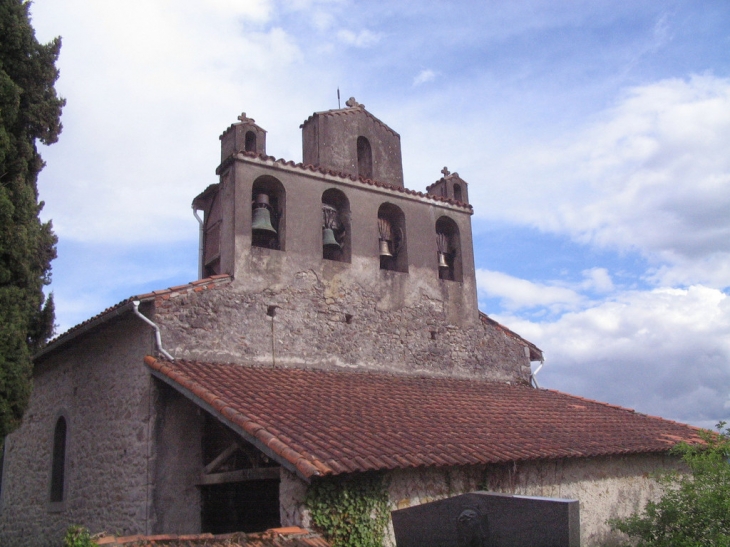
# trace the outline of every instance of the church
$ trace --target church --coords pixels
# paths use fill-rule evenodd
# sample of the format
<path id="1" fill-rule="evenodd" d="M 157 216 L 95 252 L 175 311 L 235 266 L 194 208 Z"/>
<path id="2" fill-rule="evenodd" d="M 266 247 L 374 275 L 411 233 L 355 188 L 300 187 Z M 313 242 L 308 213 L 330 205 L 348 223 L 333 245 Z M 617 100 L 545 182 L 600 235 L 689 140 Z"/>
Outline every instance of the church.
<path id="1" fill-rule="evenodd" d="M 697 440 L 697 428 L 539 387 L 532 366 L 543 361 L 541 349 L 478 310 L 468 183 L 448 168 L 422 192 L 405 187 L 399 135 L 352 97 L 343 108 L 314 113 L 302 123 L 303 160 L 300 164 L 266 155 L 267 132 L 244 113 L 222 133 L 218 180 L 193 199 L 192 207 L 199 224 L 199 280 L 128 298 L 55 338 L 34 357 L 33 394 L 21 427 L 5 439 L 0 488 L 0 543 L 4 545 L 56 545 L 69 525 L 81 524 L 93 531 L 132 535 L 254 532 L 281 526 L 313 527 L 305 495 L 315 481 L 374 473 L 384 476 L 390 509 L 399 509 L 466 492 L 479 490 L 580 500 L 581 545 L 603 545 L 612 538 L 606 519 L 632 513 L 660 492 L 650 473 L 680 465 L 668 452 L 677 442 Z M 394 544 L 390 529 L 385 543 Z"/>

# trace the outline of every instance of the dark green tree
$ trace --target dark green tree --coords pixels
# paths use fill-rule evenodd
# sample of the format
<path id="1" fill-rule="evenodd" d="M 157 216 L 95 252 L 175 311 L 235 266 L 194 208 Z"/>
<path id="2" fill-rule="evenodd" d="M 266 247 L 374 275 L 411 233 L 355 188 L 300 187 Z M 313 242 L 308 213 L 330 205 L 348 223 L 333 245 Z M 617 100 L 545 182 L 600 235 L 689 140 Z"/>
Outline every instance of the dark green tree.
<path id="1" fill-rule="evenodd" d="M 675 450 L 689 467 L 689 473 L 668 473 L 658 478 L 665 488 L 664 496 L 657 502 L 649 502 L 643 512 L 624 519 L 617 519 L 610 521 L 613 528 L 629 535 L 637 547 L 730 547 L 730 462 L 730 430 L 725 429 L 725 422 L 720 422 L 717 435 L 706 431 L 700 433 L 704 442 L 692 445 L 680 443 Z"/>
<path id="2" fill-rule="evenodd" d="M 65 101 L 57 96 L 54 86 L 59 74 L 55 66 L 61 45 L 59 37 L 45 45 L 38 43 L 29 16 L 30 2 L 19 0 L 0 0 L 0 439 L 19 426 L 30 393 L 31 357 L 53 334 L 54 310 L 52 297 L 44 298 L 43 287 L 50 282 L 50 264 L 56 255 L 56 239 L 50 222 L 42 223 L 38 217 L 44 203 L 38 201 L 37 176 L 44 165 L 36 146 L 37 141 L 47 144 L 55 143 L 61 130 L 60 115 Z"/>

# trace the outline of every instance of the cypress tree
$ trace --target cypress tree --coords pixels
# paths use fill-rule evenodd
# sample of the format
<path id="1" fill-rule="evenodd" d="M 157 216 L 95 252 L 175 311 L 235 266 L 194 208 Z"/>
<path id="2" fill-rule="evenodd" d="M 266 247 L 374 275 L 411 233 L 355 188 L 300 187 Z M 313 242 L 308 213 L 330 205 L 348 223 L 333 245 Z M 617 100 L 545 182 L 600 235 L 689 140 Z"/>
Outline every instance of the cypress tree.
<path id="1" fill-rule="evenodd" d="M 56 255 L 56 239 L 50 222 L 42 223 L 38 217 L 44 203 L 38 201 L 37 176 L 44 165 L 36 146 L 37 141 L 46 144 L 55 143 L 61 130 L 60 115 L 65 101 L 57 96 L 54 86 L 59 74 L 55 66 L 61 46 L 60 37 L 45 45 L 38 43 L 29 16 L 30 2 L 19 0 L 0 0 L 0 439 L 19 425 L 30 395 L 32 366 L 31 357 L 52 336 L 54 325 L 54 309 L 52 297 L 44 298 L 43 287 L 50 282 L 50 264 Z"/>

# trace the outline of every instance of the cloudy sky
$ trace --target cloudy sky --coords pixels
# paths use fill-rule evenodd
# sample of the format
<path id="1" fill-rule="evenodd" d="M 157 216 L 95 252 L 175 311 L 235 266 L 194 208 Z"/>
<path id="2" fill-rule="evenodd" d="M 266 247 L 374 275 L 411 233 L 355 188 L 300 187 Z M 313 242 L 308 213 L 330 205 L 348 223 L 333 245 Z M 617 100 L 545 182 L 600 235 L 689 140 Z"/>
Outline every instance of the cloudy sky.
<path id="1" fill-rule="evenodd" d="M 345 99 L 352 96 L 401 134 L 406 187 L 424 191 L 446 165 L 470 183 L 481 309 L 543 348 L 547 361 L 538 376 L 540 385 L 707 427 L 730 416 L 730 28 L 730 5 L 727 1 L 637 0 L 412 1 L 268 0 L 34 0 L 33 23 L 41 42 L 62 35 L 59 92 L 67 99 L 60 142 L 42 151 L 48 164 L 39 181 L 45 217 L 52 219 L 60 241 L 52 281 L 60 332 L 130 295 L 188 282 L 196 277 L 197 224 L 189 207 L 193 197 L 216 179 L 220 134 L 243 110 L 268 131 L 267 150 L 273 156 L 301 161 L 300 124 L 310 113 L 337 107 L 337 87 Z"/>

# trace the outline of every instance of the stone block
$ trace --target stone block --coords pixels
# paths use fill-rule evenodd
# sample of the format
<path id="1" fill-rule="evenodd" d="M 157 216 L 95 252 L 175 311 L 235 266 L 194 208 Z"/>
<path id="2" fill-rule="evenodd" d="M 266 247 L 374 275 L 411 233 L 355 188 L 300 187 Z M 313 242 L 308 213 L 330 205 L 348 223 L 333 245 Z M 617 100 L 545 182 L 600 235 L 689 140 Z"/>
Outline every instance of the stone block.
<path id="1" fill-rule="evenodd" d="M 575 500 L 508 495 L 488 492 L 475 492 L 391 512 L 397 547 L 580 547 L 579 501 Z"/>

